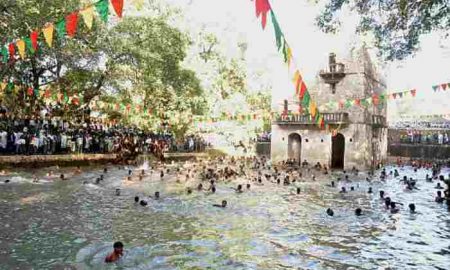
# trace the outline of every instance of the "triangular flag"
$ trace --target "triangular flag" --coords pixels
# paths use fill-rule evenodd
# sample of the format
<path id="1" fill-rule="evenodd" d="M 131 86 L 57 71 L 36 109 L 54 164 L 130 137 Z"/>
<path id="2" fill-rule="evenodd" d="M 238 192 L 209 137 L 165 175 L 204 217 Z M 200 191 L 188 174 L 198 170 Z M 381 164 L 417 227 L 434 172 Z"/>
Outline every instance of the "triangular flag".
<path id="1" fill-rule="evenodd" d="M 7 83 L 3 82 L 0 82 L 0 91 L 2 91 L 7 87 Z"/>
<path id="2" fill-rule="evenodd" d="M 34 54 L 35 51 L 33 47 L 31 38 L 27 37 L 23 39 L 25 40 L 24 41 L 26 45 L 26 49 L 28 49 L 28 51 L 30 54 Z"/>
<path id="3" fill-rule="evenodd" d="M 287 48 L 287 57 L 288 61 L 287 62 L 289 68 L 292 60 L 292 51 L 290 47 L 288 45 Z"/>
<path id="4" fill-rule="evenodd" d="M 10 58 L 14 58 L 15 52 L 15 47 L 14 43 L 10 43 L 8 49 Z"/>
<path id="5" fill-rule="evenodd" d="M 9 54 L 8 49 L 4 46 L 3 45 L 1 49 L 2 61 L 3 63 L 7 63 L 9 59 Z"/>
<path id="6" fill-rule="evenodd" d="M 310 95 L 309 92 L 306 92 L 303 97 L 302 100 L 302 102 L 301 103 L 303 108 L 309 108 L 310 99 Z"/>
<path id="7" fill-rule="evenodd" d="M 33 96 L 33 91 L 34 93 L 33 88 L 30 87 L 27 89 L 27 93 L 29 96 Z"/>
<path id="8" fill-rule="evenodd" d="M 262 28 L 264 29 L 266 25 L 267 18 L 267 14 L 271 9 L 270 5 L 268 1 L 269 0 L 257 0 L 255 1 L 256 9 L 256 15 L 258 19 L 261 14 L 262 18 Z"/>
<path id="9" fill-rule="evenodd" d="M 56 23 L 56 31 L 59 39 L 64 39 L 66 35 L 66 21 L 64 20 L 62 20 Z"/>
<path id="10" fill-rule="evenodd" d="M 87 28 L 90 29 L 92 28 L 93 20 L 94 11 L 93 6 L 89 6 L 81 11 L 80 12 L 82 16 Z"/>
<path id="11" fill-rule="evenodd" d="M 33 31 L 32 33 L 31 31 L 30 37 L 32 44 L 33 49 L 36 51 L 38 47 L 38 37 L 39 33 L 37 31 Z"/>
<path id="12" fill-rule="evenodd" d="M 286 63 L 288 62 L 287 47 L 287 46 L 286 42 L 284 39 L 283 45 L 283 49 L 282 50 L 285 64 Z"/>
<path id="13" fill-rule="evenodd" d="M 123 6 L 123 0 L 111 0 L 112 5 L 116 13 L 119 18 L 122 18 Z"/>
<path id="14" fill-rule="evenodd" d="M 276 40 L 276 42 L 278 50 L 281 48 L 282 39 L 283 35 L 281 29 L 275 16 L 273 12 L 274 11 L 271 11 L 272 23 L 273 23 Z"/>
<path id="15" fill-rule="evenodd" d="M 360 106 L 361 104 L 361 100 L 359 99 L 355 99 L 354 102 L 355 105 Z"/>
<path id="16" fill-rule="evenodd" d="M 416 89 L 412 89 L 414 90 L 410 90 L 412 96 L 415 97 L 416 93 Z"/>
<path id="17" fill-rule="evenodd" d="M 396 99 L 397 93 L 393 93 L 392 95 L 393 99 Z"/>
<path id="18" fill-rule="evenodd" d="M 133 0 L 133 2 L 135 6 L 138 11 L 142 9 L 143 8 L 144 0 Z"/>
<path id="19" fill-rule="evenodd" d="M 16 45 L 18 49 L 20 57 L 23 59 L 25 58 L 25 42 L 22 40 L 20 40 L 16 42 Z"/>
<path id="20" fill-rule="evenodd" d="M 34 88 L 34 95 L 37 97 L 39 97 L 39 89 L 38 88 Z"/>
<path id="21" fill-rule="evenodd" d="M 435 93 L 438 89 L 440 87 L 437 85 L 433 86 L 432 87 Z"/>
<path id="22" fill-rule="evenodd" d="M 109 6 L 108 0 L 101 0 L 95 4 L 96 9 L 99 14 L 101 19 L 105 22 L 109 21 L 108 20 Z"/>
<path id="23" fill-rule="evenodd" d="M 53 37 L 54 30 L 54 26 L 53 24 L 49 24 L 44 28 L 43 27 L 42 31 L 44 35 L 45 40 L 49 47 L 52 47 Z"/>
<path id="24" fill-rule="evenodd" d="M 303 97 L 307 91 L 306 84 L 302 81 L 300 85 L 299 94 L 299 98 L 302 99 L 303 99 Z"/>
<path id="25" fill-rule="evenodd" d="M 346 108 L 350 108 L 352 106 L 352 102 L 350 100 L 346 100 L 345 105 Z"/>
<path id="26" fill-rule="evenodd" d="M 442 89 L 445 91 L 447 87 L 447 84 L 441 84 Z"/>
<path id="27" fill-rule="evenodd" d="M 400 92 L 398 94 L 399 98 L 402 98 L 403 94 L 404 93 Z M 395 97 L 394 96 L 394 98 L 395 98 Z"/>
<path id="28" fill-rule="evenodd" d="M 312 117 L 315 117 L 316 113 L 316 111 L 317 107 L 315 102 L 313 100 L 311 103 L 310 101 L 309 110 L 309 111 Z"/>
<path id="29" fill-rule="evenodd" d="M 72 38 L 75 36 L 77 28 L 78 20 L 78 12 L 72 12 L 72 13 L 66 16 L 66 25 L 67 35 Z"/>

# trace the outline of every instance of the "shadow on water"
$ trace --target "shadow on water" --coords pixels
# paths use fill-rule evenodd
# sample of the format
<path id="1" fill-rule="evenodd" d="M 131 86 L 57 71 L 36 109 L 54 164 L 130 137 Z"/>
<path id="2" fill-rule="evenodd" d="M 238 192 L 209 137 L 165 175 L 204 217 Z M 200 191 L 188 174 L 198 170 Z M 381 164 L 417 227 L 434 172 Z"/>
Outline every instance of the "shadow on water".
<path id="1" fill-rule="evenodd" d="M 282 186 L 272 183 L 252 187 L 241 194 L 233 193 L 232 184 L 219 183 L 216 195 L 198 191 L 190 195 L 185 194 L 185 185 L 159 180 L 157 175 L 149 176 L 137 184 L 124 181 L 128 171 L 112 167 L 99 185 L 93 184 L 103 171 L 99 168 L 92 169 L 67 181 L 51 180 L 43 182 L 45 171 L 35 171 L 43 181 L 32 183 L 32 171 L 18 172 L 9 184 L 2 184 L 6 176 L 0 176 L 0 208 L 2 229 L 0 233 L 0 269 L 96 269 L 445 269 L 450 263 L 450 231 L 448 213 L 444 205 L 434 203 L 435 183 L 418 181 L 418 191 L 406 192 L 398 179 L 391 178 L 385 183 L 375 181 L 371 183 L 361 179 L 353 179 L 351 183 L 340 182 L 336 188 L 327 187 L 324 181 L 296 183 L 303 190 L 300 195 L 295 195 L 295 186 Z M 106 265 L 102 262 L 116 239 L 125 243 L 125 255 L 117 264 Z M 378 197 L 378 190 L 384 190 L 389 197 L 404 204 L 399 214 L 390 214 Z M 149 198 L 148 207 L 137 206 L 133 200 L 135 194 L 141 197 L 152 194 L 160 190 L 162 197 L 159 201 Z M 399 172 L 417 179 L 425 179 L 425 170 L 414 173 L 409 167 Z M 419 214 L 409 214 L 406 206 L 412 202 L 416 204 Z M 354 186 L 356 190 L 343 194 L 337 193 L 341 186 Z M 228 201 L 227 209 L 211 207 L 224 199 Z M 353 215 L 356 207 L 362 208 L 365 215 L 358 217 Z M 327 207 L 333 208 L 336 216 L 330 217 L 324 213 Z M 115 196 L 115 188 L 121 188 L 121 196 Z M 366 193 L 369 186 L 373 188 L 374 194 Z"/>

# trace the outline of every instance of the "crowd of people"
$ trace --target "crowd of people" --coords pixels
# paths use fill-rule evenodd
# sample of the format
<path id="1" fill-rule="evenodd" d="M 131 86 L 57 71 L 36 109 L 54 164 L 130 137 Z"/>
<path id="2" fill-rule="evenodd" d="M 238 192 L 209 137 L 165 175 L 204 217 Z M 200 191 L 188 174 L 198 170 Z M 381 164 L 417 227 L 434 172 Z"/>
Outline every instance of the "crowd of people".
<path id="1" fill-rule="evenodd" d="M 438 130 L 434 131 L 430 130 L 406 130 L 401 133 L 400 138 L 400 143 L 427 144 L 437 144 L 441 145 L 446 144 L 450 144 L 450 130 Z"/>
<path id="2" fill-rule="evenodd" d="M 184 150 L 189 151 L 201 151 L 205 150 L 206 146 L 205 142 L 198 136 L 191 136 L 177 140 L 168 132 L 156 134 L 152 132 L 148 132 L 135 128 L 130 128 L 118 125 L 105 125 L 101 123 L 90 121 L 80 121 L 74 122 L 63 120 L 55 117 L 49 118 L 50 117 L 11 118 L 1 114 L 0 119 L 0 154 L 5 155 L 43 155 L 62 154 L 85 153 L 98 153 L 102 154 L 113 153 L 132 154 L 151 153 L 159 157 L 163 156 L 163 152 Z"/>
<path id="3" fill-rule="evenodd" d="M 390 126 L 391 128 L 400 129 L 450 129 L 450 121 L 438 121 L 440 122 L 432 121 L 423 121 L 413 120 L 411 121 L 405 120 L 403 121 L 399 121 L 391 123 L 390 122 Z"/>

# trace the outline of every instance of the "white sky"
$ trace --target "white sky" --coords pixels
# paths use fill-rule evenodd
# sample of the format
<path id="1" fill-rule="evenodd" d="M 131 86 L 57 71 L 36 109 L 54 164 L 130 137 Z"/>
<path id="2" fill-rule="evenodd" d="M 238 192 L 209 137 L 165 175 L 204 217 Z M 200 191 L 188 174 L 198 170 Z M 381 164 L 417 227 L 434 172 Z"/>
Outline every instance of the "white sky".
<path id="1" fill-rule="evenodd" d="M 277 51 L 273 29 L 269 14 L 266 30 L 262 30 L 260 21 L 256 18 L 254 1 L 248 0 L 164 0 L 162 1 L 182 9 L 184 15 L 176 24 L 188 31 L 194 32 L 200 29 L 216 34 L 223 45 L 222 49 L 225 55 L 232 57 L 238 55 L 237 41 L 244 41 L 248 43 L 247 59 L 249 71 L 265 71 L 263 79 L 273 86 L 273 103 L 283 99 L 287 93 L 292 93 L 293 88 L 282 54 Z M 337 35 L 328 35 L 321 32 L 314 24 L 314 19 L 321 8 L 308 0 L 291 0 L 273 1 L 271 3 L 283 31 L 292 49 L 296 64 L 300 69 L 304 78 L 311 83 L 319 70 L 327 64 L 329 53 L 333 51 L 338 54 L 347 54 L 351 45 L 357 38 L 354 33 L 354 27 L 357 17 L 347 13 L 341 32 Z M 432 85 L 450 82 L 450 39 L 444 40 L 435 34 L 424 37 L 421 50 L 413 57 L 401 62 L 388 63 L 380 70 L 385 76 L 389 92 L 405 91 L 416 87 L 419 98 L 406 100 L 399 105 L 406 103 L 416 109 L 418 113 L 450 114 L 450 89 L 440 95 L 433 97 Z M 398 101 L 390 103 L 390 111 L 394 112 Z M 256 82 L 248 81 L 250 87 Z"/>

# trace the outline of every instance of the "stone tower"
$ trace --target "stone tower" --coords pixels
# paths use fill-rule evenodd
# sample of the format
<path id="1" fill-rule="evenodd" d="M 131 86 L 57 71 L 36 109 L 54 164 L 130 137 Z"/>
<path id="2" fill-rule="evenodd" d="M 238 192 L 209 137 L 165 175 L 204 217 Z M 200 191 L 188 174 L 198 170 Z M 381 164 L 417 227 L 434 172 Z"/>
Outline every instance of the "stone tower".
<path id="1" fill-rule="evenodd" d="M 376 70 L 365 47 L 350 50 L 349 55 L 345 56 L 330 54 L 328 59 L 324 59 L 325 68 L 317 73 L 315 85 L 308 89 L 312 99 L 316 101 L 320 111 L 324 117 L 325 123 L 329 125 L 330 130 L 337 130 L 333 133 L 328 130 L 322 129 L 310 121 L 310 115 L 293 115 L 276 119 L 272 123 L 271 157 L 274 163 L 289 159 L 294 159 L 298 162 L 306 159 L 310 164 L 319 162 L 335 169 L 348 169 L 354 167 L 361 169 L 367 169 L 386 160 L 387 152 L 386 102 L 380 101 L 378 105 L 368 104 L 345 106 L 341 106 L 337 104 L 350 100 L 363 99 L 379 95 L 386 89 L 385 84 Z M 290 104 L 287 109 L 292 112 L 297 112 L 298 105 Z M 332 102 L 337 106 L 323 106 Z"/>

